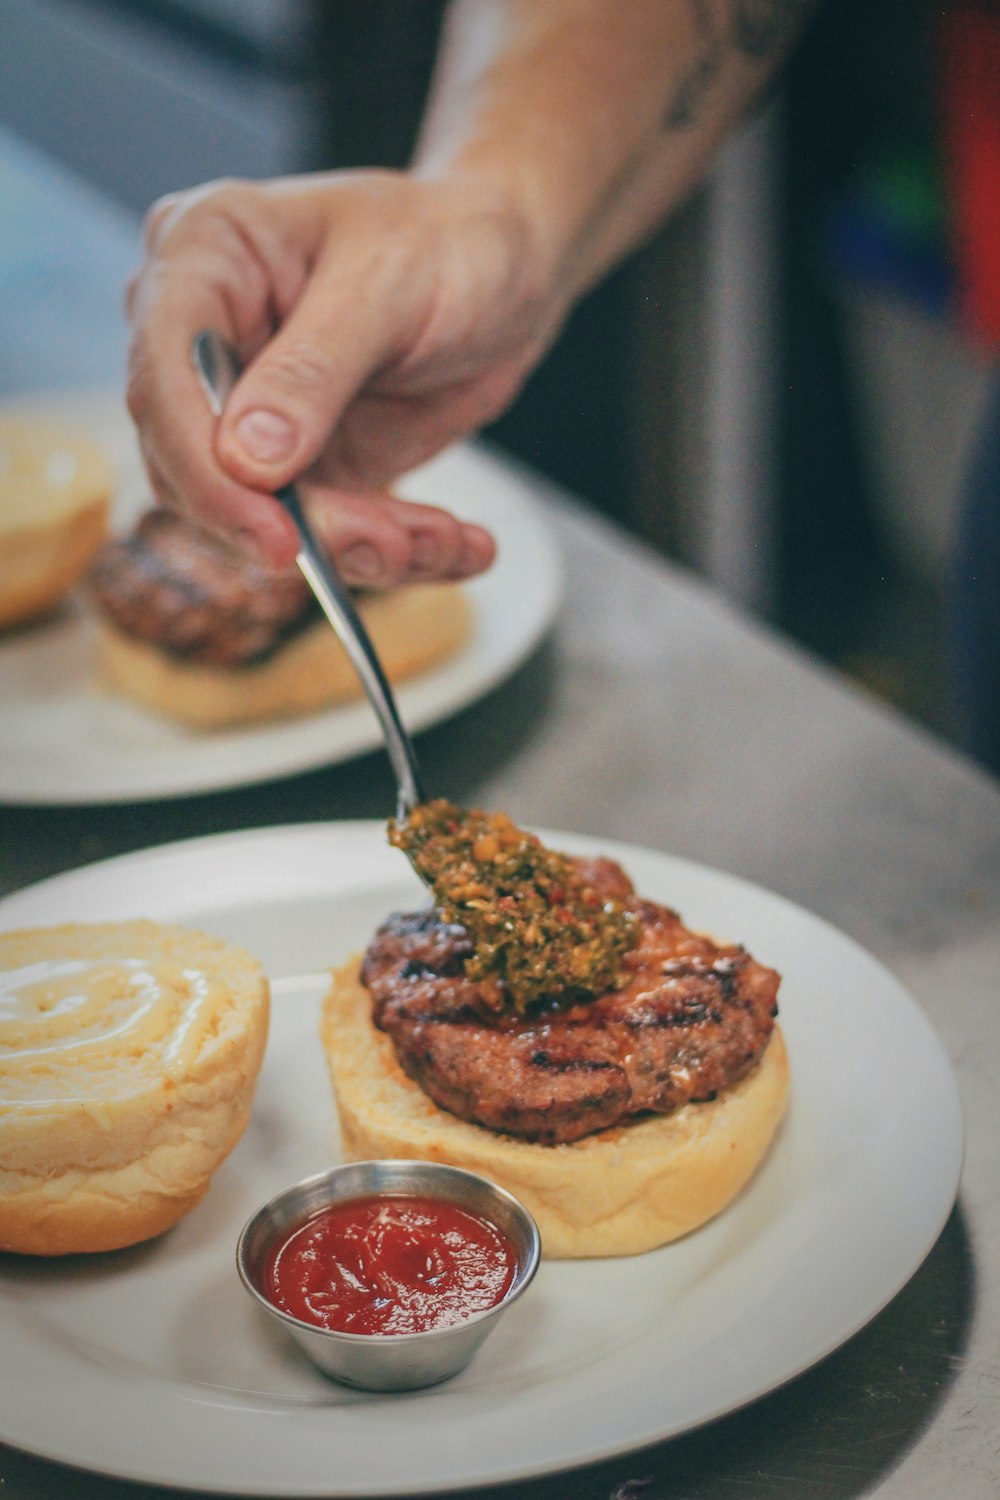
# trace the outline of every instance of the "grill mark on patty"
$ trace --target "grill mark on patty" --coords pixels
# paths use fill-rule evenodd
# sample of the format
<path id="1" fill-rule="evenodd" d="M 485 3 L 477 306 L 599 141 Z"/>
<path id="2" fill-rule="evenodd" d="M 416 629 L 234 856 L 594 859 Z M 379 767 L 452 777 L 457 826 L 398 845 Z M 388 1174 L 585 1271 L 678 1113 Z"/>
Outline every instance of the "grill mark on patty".
<path id="1" fill-rule="evenodd" d="M 425 962 L 417 959 L 409 959 L 402 966 L 399 972 L 402 979 L 418 979 L 433 976 L 436 972 L 434 968 Z"/>
<path id="2" fill-rule="evenodd" d="M 722 1013 L 718 1010 L 710 1010 L 706 1003 L 698 1001 L 686 1002 L 682 1009 L 674 1012 L 659 1012 L 625 1015 L 622 1019 L 622 1024 L 634 1031 L 639 1031 L 685 1027 L 708 1018 L 719 1021 Z"/>
<path id="3" fill-rule="evenodd" d="M 615 1067 L 614 1062 L 577 1057 L 564 1057 L 558 1058 L 545 1051 L 536 1051 L 531 1055 L 530 1062 L 535 1067 L 556 1073 L 576 1071 L 604 1071 Z"/>

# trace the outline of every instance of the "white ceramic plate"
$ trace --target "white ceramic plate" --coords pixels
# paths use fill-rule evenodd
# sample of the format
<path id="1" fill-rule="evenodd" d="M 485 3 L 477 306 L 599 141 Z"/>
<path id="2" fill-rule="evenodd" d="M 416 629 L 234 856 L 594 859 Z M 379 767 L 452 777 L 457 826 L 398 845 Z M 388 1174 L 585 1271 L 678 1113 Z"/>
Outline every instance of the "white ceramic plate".
<path id="1" fill-rule="evenodd" d="M 275 983 L 272 1033 L 249 1129 L 198 1209 L 160 1241 L 112 1256 L 49 1264 L 0 1256 L 0 1438 L 32 1452 L 110 1474 L 179 1487 L 253 1494 L 327 1496 L 438 1492 L 538 1475 L 597 1460 L 680 1433 L 756 1398 L 815 1363 L 866 1323 L 906 1282 L 934 1243 L 955 1198 L 962 1155 L 962 1115 L 949 1063 L 926 1020 L 896 979 L 847 937 L 781 898 L 722 873 L 652 852 L 559 833 L 544 834 L 553 846 L 617 856 L 643 892 L 675 906 L 692 925 L 741 942 L 782 971 L 782 1020 L 792 1064 L 792 1104 L 772 1152 L 748 1188 L 718 1219 L 683 1241 L 637 1258 L 543 1264 L 535 1283 L 460 1377 L 445 1385 L 408 1396 L 365 1396 L 327 1383 L 254 1307 L 236 1278 L 233 1248 L 246 1217 L 278 1188 L 330 1164 L 336 1152 L 331 1101 L 316 1032 L 322 970 L 360 948 L 389 910 L 423 902 L 422 890 L 376 822 L 281 827 L 182 842 L 84 868 L 25 890 L 0 903 L 0 928 L 137 916 L 199 924 L 258 953 Z"/>
<path id="2" fill-rule="evenodd" d="M 365 701 L 284 722 L 208 733 L 184 729 L 98 687 L 93 666 L 93 621 L 77 599 L 57 619 L 0 640 L 0 800 L 10 803 L 79 804 L 178 796 L 259 781 L 341 761 L 377 747 L 382 741 L 374 713 Z M 496 686 L 525 660 L 552 622 L 559 603 L 560 579 L 557 551 L 538 504 L 515 467 L 472 445 L 455 447 L 408 477 L 399 489 L 409 497 L 441 505 L 492 530 L 499 541 L 499 558 L 487 574 L 466 584 L 475 615 L 474 634 L 464 649 L 446 662 L 401 686 L 397 694 L 403 719 L 414 733 L 452 714 Z M 119 400 L 108 396 L 64 395 L 17 404 L 77 424 L 106 449 L 119 477 L 114 524 L 124 530 L 151 502 L 132 426 Z"/>

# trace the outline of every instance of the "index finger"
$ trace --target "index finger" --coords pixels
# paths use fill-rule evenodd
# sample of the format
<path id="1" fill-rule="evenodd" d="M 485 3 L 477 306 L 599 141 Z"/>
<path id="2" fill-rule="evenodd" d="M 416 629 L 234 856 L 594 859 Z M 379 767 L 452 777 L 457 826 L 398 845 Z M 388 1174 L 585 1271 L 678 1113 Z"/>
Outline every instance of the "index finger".
<path id="1" fill-rule="evenodd" d="M 237 481 L 220 465 L 215 454 L 216 421 L 191 361 L 191 346 L 198 331 L 213 327 L 236 343 L 242 341 L 230 305 L 192 255 L 185 255 L 164 266 L 153 261 L 138 277 L 132 295 L 133 338 L 130 348 L 126 399 L 158 498 L 169 506 L 193 514 L 209 528 L 256 547 L 277 568 L 290 565 L 298 548 L 295 527 L 278 502 L 267 494 Z"/>

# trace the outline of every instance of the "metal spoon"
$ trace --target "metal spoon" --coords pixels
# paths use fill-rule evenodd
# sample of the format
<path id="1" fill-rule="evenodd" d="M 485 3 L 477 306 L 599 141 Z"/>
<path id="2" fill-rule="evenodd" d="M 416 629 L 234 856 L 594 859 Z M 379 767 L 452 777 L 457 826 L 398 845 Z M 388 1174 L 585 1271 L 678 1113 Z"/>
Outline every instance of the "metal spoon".
<path id="1" fill-rule="evenodd" d="M 300 545 L 296 562 L 353 663 L 378 718 L 397 784 L 397 815 L 401 820 L 416 805 L 426 800 L 412 743 L 402 722 L 392 690 L 373 645 L 347 589 L 327 555 L 316 542 L 295 486 L 288 484 L 277 491 L 276 496 L 297 527 Z M 192 360 L 214 413 L 219 417 L 242 369 L 233 348 L 215 331 L 206 330 L 197 335 L 192 346 Z"/>

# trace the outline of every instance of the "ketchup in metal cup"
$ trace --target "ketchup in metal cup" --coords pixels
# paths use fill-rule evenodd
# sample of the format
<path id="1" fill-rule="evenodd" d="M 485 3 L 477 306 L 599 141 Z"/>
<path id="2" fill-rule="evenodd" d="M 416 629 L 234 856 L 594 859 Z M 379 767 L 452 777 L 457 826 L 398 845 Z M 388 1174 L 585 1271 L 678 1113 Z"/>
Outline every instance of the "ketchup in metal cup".
<path id="1" fill-rule="evenodd" d="M 452 1326 L 501 1302 L 517 1272 L 515 1248 L 495 1225 L 448 1202 L 431 1197 L 402 1195 L 360 1197 L 333 1204 L 306 1218 L 271 1252 L 265 1264 L 262 1291 L 277 1308 L 301 1321 L 334 1331 L 373 1335 L 409 1334 Z"/>

